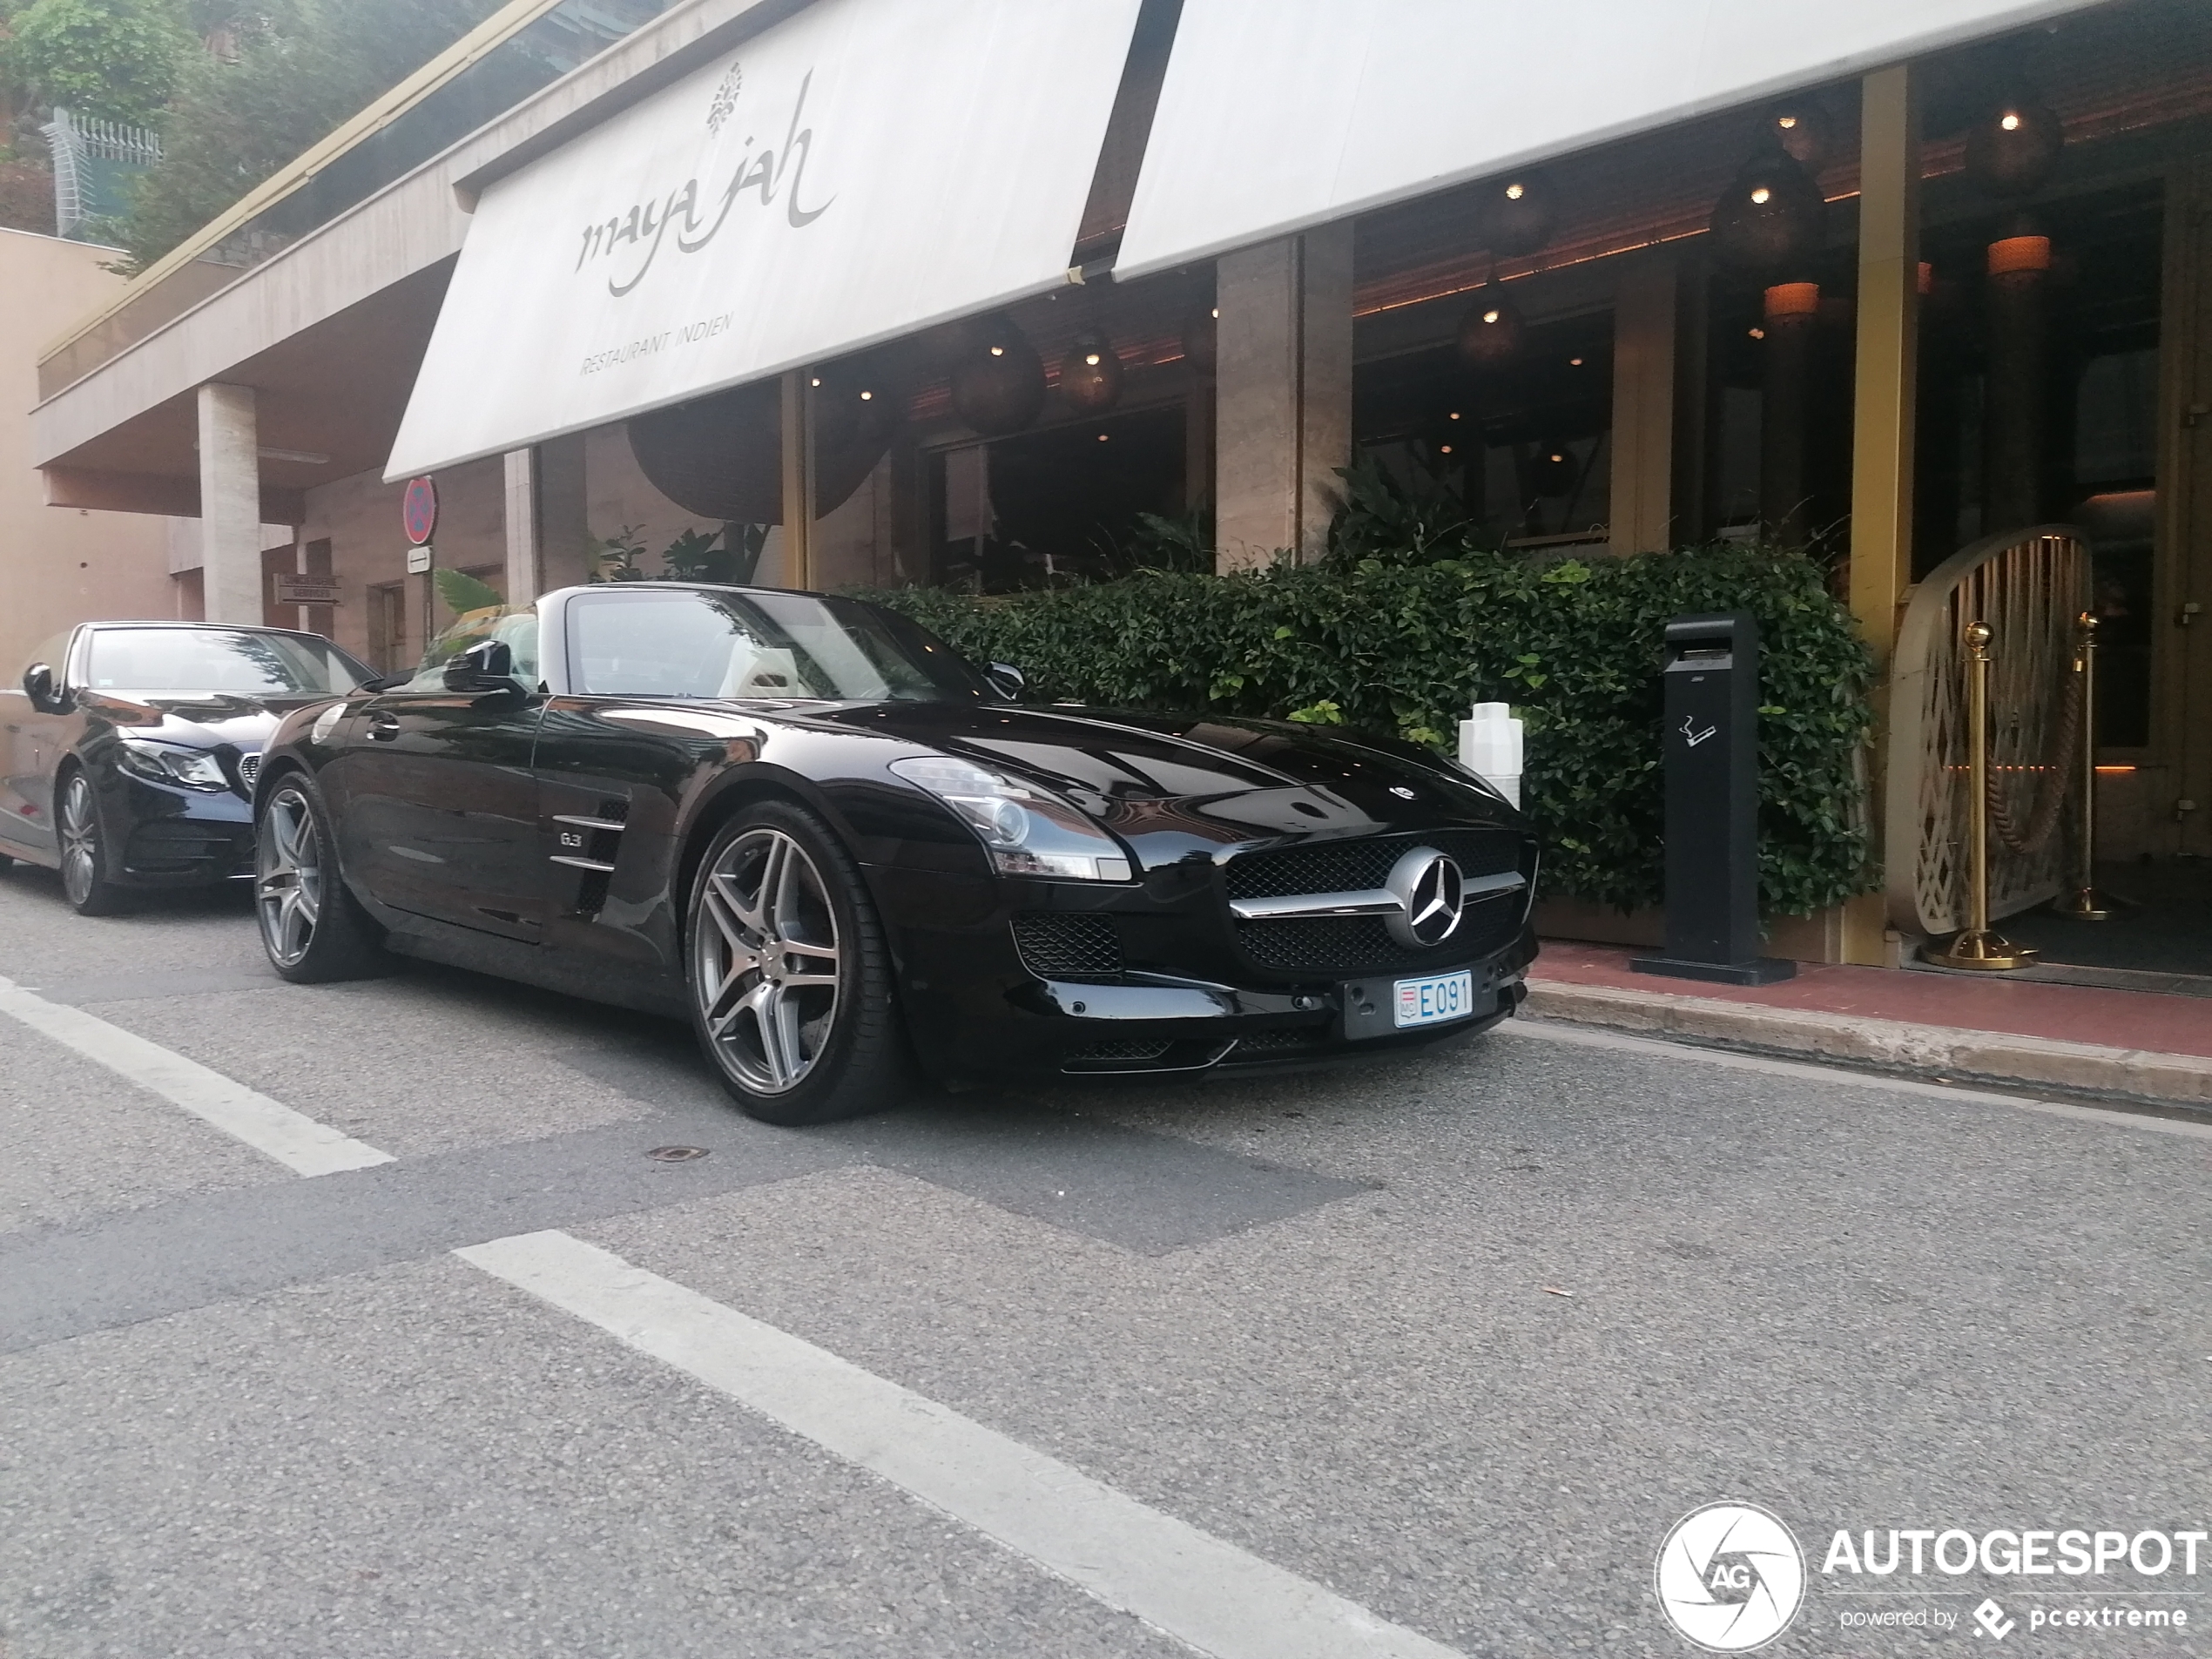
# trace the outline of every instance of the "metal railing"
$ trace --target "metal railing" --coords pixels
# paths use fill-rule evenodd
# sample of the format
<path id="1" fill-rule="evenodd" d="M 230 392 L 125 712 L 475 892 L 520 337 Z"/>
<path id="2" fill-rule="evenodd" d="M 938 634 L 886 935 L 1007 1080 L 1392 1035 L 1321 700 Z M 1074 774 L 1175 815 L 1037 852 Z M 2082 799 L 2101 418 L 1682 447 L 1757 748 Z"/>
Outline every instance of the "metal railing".
<path id="1" fill-rule="evenodd" d="M 2067 886 L 2069 869 L 2062 819 L 2081 751 L 2077 618 L 2091 603 L 2090 556 L 2087 541 L 2075 527 L 2054 524 L 1993 535 L 1956 553 L 1914 587 L 1892 662 L 1885 816 L 1888 904 L 1892 924 L 1907 933 L 1934 936 L 1956 933 L 1969 925 L 1972 765 L 1966 691 L 1969 627 L 1979 622 L 1989 628 L 1987 795 L 1993 834 L 1988 840 L 1987 917 L 2003 918 L 2050 900 Z"/>

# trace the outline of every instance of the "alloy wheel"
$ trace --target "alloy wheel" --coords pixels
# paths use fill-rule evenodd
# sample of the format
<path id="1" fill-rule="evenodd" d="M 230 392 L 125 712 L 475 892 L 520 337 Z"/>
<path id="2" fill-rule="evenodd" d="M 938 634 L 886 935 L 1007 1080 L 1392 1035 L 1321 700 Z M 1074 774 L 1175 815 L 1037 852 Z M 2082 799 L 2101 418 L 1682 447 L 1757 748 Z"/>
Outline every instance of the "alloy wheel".
<path id="1" fill-rule="evenodd" d="M 783 831 L 762 826 L 733 840 L 706 873 L 694 949 L 694 990 L 709 1042 L 730 1073 L 747 1089 L 769 1096 L 787 1092 L 807 1076 L 833 1032 L 839 1008 L 840 943 L 835 914 L 822 874 L 804 847 Z"/>
<path id="2" fill-rule="evenodd" d="M 98 876 L 98 832 L 95 802 L 90 782 L 84 772 L 73 772 L 64 792 L 60 818 L 62 874 L 65 894 L 71 903 L 82 907 L 91 895 Z"/>
<path id="3" fill-rule="evenodd" d="M 324 895 L 317 833 L 312 807 L 299 789 L 287 787 L 279 790 L 263 813 L 257 834 L 256 907 L 266 944 L 273 958 L 287 968 L 300 961 L 312 946 Z"/>

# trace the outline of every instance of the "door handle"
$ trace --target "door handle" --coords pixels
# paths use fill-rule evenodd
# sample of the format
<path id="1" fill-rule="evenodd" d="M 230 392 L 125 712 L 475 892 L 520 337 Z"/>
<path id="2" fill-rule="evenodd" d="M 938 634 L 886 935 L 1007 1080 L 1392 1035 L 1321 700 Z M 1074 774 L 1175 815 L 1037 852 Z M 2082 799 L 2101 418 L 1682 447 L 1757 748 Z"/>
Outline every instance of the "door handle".
<path id="1" fill-rule="evenodd" d="M 396 738 L 400 732 L 401 723 L 397 716 L 388 711 L 377 711 L 369 717 L 366 735 L 371 741 L 389 741 Z"/>

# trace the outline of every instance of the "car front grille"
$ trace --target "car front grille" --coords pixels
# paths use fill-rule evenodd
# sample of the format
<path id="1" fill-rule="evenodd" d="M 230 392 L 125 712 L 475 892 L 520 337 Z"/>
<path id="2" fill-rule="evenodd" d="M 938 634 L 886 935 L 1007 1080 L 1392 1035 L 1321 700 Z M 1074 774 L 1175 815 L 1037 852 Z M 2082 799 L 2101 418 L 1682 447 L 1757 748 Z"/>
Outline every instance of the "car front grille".
<path id="1" fill-rule="evenodd" d="M 1013 926 L 1015 941 L 1025 967 L 1038 977 L 1107 976 L 1121 974 L 1123 964 L 1120 939 L 1114 921 L 1109 916 L 1029 912 L 1014 917 Z"/>
<path id="2" fill-rule="evenodd" d="M 1437 948 L 1405 946 L 1392 937 L 1383 919 L 1372 917 L 1241 919 L 1235 923 L 1239 946 L 1254 962 L 1278 972 L 1335 975 L 1411 970 L 1468 961 L 1491 954 L 1512 941 L 1529 899 L 1524 889 L 1470 902 L 1453 934 Z M 1469 828 L 1343 841 L 1316 842 L 1242 854 L 1223 869 L 1224 888 L 1230 900 L 1369 890 L 1380 887 L 1398 860 L 1414 846 L 1431 846 L 1451 856 L 1469 878 L 1516 870 L 1521 839 L 1511 831 Z"/>
<path id="3" fill-rule="evenodd" d="M 1224 888 L 1231 900 L 1380 888 L 1399 858 L 1415 846 L 1431 846 L 1447 854 L 1471 877 L 1516 869 L 1521 843 L 1517 834 L 1503 830 L 1453 829 L 1364 840 L 1315 842 L 1241 854 L 1230 861 L 1224 870 Z"/>

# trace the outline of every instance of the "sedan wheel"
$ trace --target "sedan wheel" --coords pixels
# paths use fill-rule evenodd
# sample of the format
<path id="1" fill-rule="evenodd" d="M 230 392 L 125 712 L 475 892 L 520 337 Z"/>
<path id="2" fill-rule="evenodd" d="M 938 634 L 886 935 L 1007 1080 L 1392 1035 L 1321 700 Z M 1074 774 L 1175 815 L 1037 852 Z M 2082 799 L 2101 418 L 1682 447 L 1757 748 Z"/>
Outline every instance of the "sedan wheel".
<path id="1" fill-rule="evenodd" d="M 78 914 L 91 916 L 112 915 L 125 907 L 125 892 L 106 875 L 96 798 L 88 775 L 82 770 L 71 771 L 62 788 L 59 813 L 60 869 L 65 897 Z"/>
<path id="2" fill-rule="evenodd" d="M 800 1125 L 857 1115 L 887 1105 L 904 1070 L 886 950 L 859 873 L 825 826 L 797 808 L 772 802 L 743 813 L 713 844 L 695 880 L 690 921 L 690 978 L 695 1025 L 724 1082 L 752 1116 L 773 1123 Z"/>
<path id="3" fill-rule="evenodd" d="M 262 804 L 256 826 L 256 909 L 266 954 L 280 976 L 296 982 L 314 982 L 364 976 L 381 966 L 382 956 L 378 933 L 342 884 L 324 814 L 312 785 L 301 777 L 282 783 Z"/>

